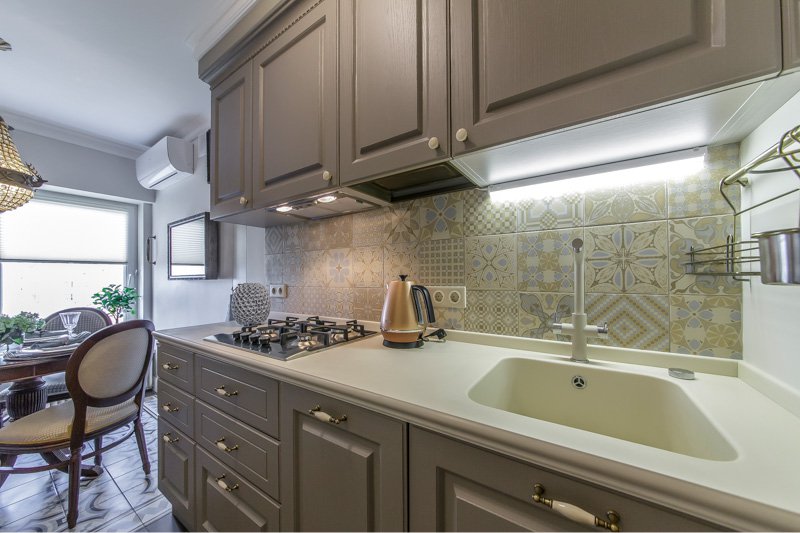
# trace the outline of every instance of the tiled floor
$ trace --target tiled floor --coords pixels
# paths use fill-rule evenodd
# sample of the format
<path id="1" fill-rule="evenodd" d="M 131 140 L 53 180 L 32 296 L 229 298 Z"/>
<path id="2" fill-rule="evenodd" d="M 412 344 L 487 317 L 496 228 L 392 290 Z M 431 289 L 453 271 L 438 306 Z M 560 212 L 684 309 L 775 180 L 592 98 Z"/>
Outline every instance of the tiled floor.
<path id="1" fill-rule="evenodd" d="M 80 509 L 76 531 L 184 531 L 172 517 L 170 504 L 157 489 L 157 414 L 155 396 L 146 398 L 143 420 L 151 466 L 151 475 L 145 475 L 142 470 L 135 438 L 130 438 L 103 456 L 104 474 L 95 479 L 82 480 L 79 501 Z M 67 475 L 56 470 L 32 474 L 11 475 L 0 489 L 0 531 L 66 531 Z M 38 464 L 41 460 L 38 456 L 30 455 L 18 459 L 17 466 Z"/>

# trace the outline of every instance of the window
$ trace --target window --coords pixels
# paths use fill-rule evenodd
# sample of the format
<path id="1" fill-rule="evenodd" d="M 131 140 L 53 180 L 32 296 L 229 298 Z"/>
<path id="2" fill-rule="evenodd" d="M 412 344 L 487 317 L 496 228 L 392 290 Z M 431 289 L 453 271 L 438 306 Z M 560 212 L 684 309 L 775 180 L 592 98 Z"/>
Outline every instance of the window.
<path id="1" fill-rule="evenodd" d="M 12 315 L 24 310 L 38 313 L 43 317 L 64 308 L 80 306 L 94 307 L 90 296 L 108 284 L 131 285 L 136 277 L 136 244 L 137 206 L 108 201 L 40 191 L 33 200 L 21 208 L 0 215 L 0 312 Z"/>

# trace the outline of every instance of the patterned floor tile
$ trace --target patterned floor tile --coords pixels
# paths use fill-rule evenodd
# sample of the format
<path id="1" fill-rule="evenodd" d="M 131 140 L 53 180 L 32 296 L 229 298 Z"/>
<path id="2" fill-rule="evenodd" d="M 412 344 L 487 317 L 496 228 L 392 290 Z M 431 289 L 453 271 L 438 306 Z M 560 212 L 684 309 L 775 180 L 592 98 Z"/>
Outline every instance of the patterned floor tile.
<path id="1" fill-rule="evenodd" d="M 420 241 L 432 239 L 450 239 L 464 236 L 464 201 L 459 192 L 442 195 L 432 196 L 418 200 L 417 208 L 419 213 Z"/>
<path id="2" fill-rule="evenodd" d="M 574 300 L 571 295 L 556 293 L 519 293 L 520 302 L 519 329 L 520 336 L 544 339 L 568 341 L 569 337 L 558 335 L 552 329 L 553 323 L 558 322 L 570 321 L 570 316 L 573 312 Z"/>
<path id="3" fill-rule="evenodd" d="M 414 203 L 409 201 L 393 204 L 384 211 L 384 229 L 383 234 L 386 243 L 405 243 L 418 241 L 419 235 L 419 220 Z"/>
<path id="4" fill-rule="evenodd" d="M 352 247 L 358 247 L 378 246 L 384 243 L 384 227 L 387 208 L 382 208 L 356 213 L 352 215 Z"/>
<path id="5" fill-rule="evenodd" d="M 517 335 L 518 331 L 519 304 L 517 292 L 511 291 L 486 291 L 472 290 L 467 293 L 468 306 L 465 315 L 466 330 L 503 335 Z"/>
<path id="6" fill-rule="evenodd" d="M 468 289 L 492 289 L 515 290 L 517 285 L 517 268 L 516 237 L 512 235 L 496 235 L 492 236 L 470 237 L 465 239 L 465 253 L 466 285 Z"/>
<path id="7" fill-rule="evenodd" d="M 478 189 L 462 192 L 464 203 L 464 235 L 469 236 L 494 235 L 514 233 L 516 229 L 516 208 L 514 204 L 509 202 L 503 202 L 493 203 L 490 198 L 488 192 Z"/>
<path id="8" fill-rule="evenodd" d="M 353 317 L 359 320 L 366 320 L 379 321 L 383 305 L 385 294 L 384 287 L 378 288 L 361 288 L 353 292 Z"/>
<path id="9" fill-rule="evenodd" d="M 720 193 L 718 187 L 721 179 L 739 168 L 739 155 L 738 144 L 729 144 L 721 146 L 709 148 L 702 171 L 692 176 L 670 180 L 668 187 L 669 218 L 673 219 L 677 218 L 732 214 L 732 210 Z M 738 209 L 740 205 L 740 189 L 737 185 L 726 189 L 734 205 Z"/>
<path id="10" fill-rule="evenodd" d="M 66 528 L 66 516 L 64 511 L 61 506 L 51 506 L 47 507 L 40 507 L 35 513 L 1 527 L 5 531 L 58 531 Z"/>
<path id="11" fill-rule="evenodd" d="M 353 287 L 382 287 L 384 278 L 383 271 L 383 248 L 378 246 L 352 248 L 353 278 Z"/>
<path id="12" fill-rule="evenodd" d="M 417 249 L 417 282 L 429 285 L 463 285 L 465 276 L 464 265 L 465 244 L 462 238 L 450 239 L 429 240 L 420 242 Z"/>
<path id="13" fill-rule="evenodd" d="M 574 265 L 573 250 L 571 244 L 574 239 L 583 237 L 583 229 L 566 229 L 517 234 L 517 286 L 520 291 L 551 292 L 573 292 Z"/>
<path id="14" fill-rule="evenodd" d="M 608 323 L 609 334 L 607 339 L 590 339 L 590 343 L 660 351 L 669 351 L 669 302 L 667 296 L 653 295 L 586 294 L 586 309 L 589 323 L 594 324 Z"/>
<path id="15" fill-rule="evenodd" d="M 284 254 L 269 254 L 265 256 L 265 266 L 266 284 L 283 284 L 283 274 L 284 270 L 283 265 Z"/>
<path id="16" fill-rule="evenodd" d="M 559 228 L 565 228 L 582 226 L 584 217 L 584 206 L 583 195 L 576 193 L 571 193 L 562 196 L 549 198 L 527 200 L 518 204 L 516 208 L 517 220 L 517 232 L 523 232 Z"/>
<path id="17" fill-rule="evenodd" d="M 329 287 L 344 288 L 352 286 L 354 272 L 350 248 L 339 248 L 325 251 L 325 257 L 324 282 L 324 286 Z"/>
<path id="18" fill-rule="evenodd" d="M 150 532 L 183 532 L 187 531 L 186 529 L 172 514 L 170 509 L 162 515 L 153 519 L 145 524 L 146 530 Z"/>
<path id="19" fill-rule="evenodd" d="M 135 508 L 136 513 L 140 519 L 150 531 L 165 531 L 161 529 L 151 529 L 159 519 L 165 516 L 171 516 L 172 507 L 168 500 L 162 495 L 160 495 L 145 505 Z M 182 531 L 182 529 L 169 529 L 166 531 Z"/>
<path id="20" fill-rule="evenodd" d="M 667 225 L 665 221 L 586 228 L 586 292 L 664 294 L 668 293 L 668 261 L 667 257 L 668 239 Z"/>
<path id="21" fill-rule="evenodd" d="M 466 310 L 457 308 L 437 308 L 435 311 L 435 315 L 437 319 L 431 326 L 448 330 L 465 330 L 465 322 Z"/>
<path id="22" fill-rule="evenodd" d="M 265 254 L 279 254 L 283 252 L 285 239 L 284 230 L 284 226 L 273 226 L 265 228 Z"/>
<path id="23" fill-rule="evenodd" d="M 157 487 L 157 476 L 155 471 L 151 470 L 151 474 L 147 475 L 140 469 L 136 469 L 114 478 L 114 481 L 125 497 L 135 510 L 162 496 Z"/>
<path id="24" fill-rule="evenodd" d="M 672 352 L 741 359 L 742 351 L 741 296 L 717 296 L 673 295 L 670 299 L 670 348 Z"/>
<path id="25" fill-rule="evenodd" d="M 625 223 L 665 219 L 667 214 L 667 197 L 665 180 L 656 183 L 634 184 L 627 184 L 623 186 L 587 192 L 585 198 L 585 226 L 609 224 Z"/>
<path id="26" fill-rule="evenodd" d="M 0 529 L 5 530 L 7 525 L 18 521 L 22 519 L 49 512 L 51 508 L 62 509 L 60 499 L 55 487 L 50 479 L 50 475 L 46 475 L 47 488 L 40 491 L 34 494 L 27 494 L 22 490 L 13 490 L 2 495 L 5 497 L 0 497 Z M 8 501 L 13 494 L 15 502 L 9 503 Z"/>
<path id="27" fill-rule="evenodd" d="M 387 282 L 399 279 L 399 275 L 407 275 L 408 279 L 416 281 L 418 274 L 418 261 L 417 242 L 386 245 L 383 249 L 384 253 L 384 280 Z"/>
<path id="28" fill-rule="evenodd" d="M 141 529 L 144 525 L 136 513 L 132 509 L 128 512 L 115 514 L 112 512 L 105 516 L 96 516 L 86 520 L 79 514 L 79 519 L 74 530 L 79 531 L 95 531 L 118 532 L 132 532 Z M 64 531 L 68 530 L 65 523 L 58 531 Z"/>
<path id="29" fill-rule="evenodd" d="M 17 474 L 9 475 L 5 482 L 0 489 L 0 507 L 10 504 L 30 496 L 46 490 L 50 481 L 50 475 L 47 471 L 43 472 L 28 474 Z"/>

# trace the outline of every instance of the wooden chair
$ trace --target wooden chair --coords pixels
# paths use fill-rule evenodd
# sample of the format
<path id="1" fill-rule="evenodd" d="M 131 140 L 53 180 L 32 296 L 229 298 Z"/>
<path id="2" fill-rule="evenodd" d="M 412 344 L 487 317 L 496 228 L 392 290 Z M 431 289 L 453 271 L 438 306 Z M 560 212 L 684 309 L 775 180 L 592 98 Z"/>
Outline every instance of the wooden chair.
<path id="1" fill-rule="evenodd" d="M 51 406 L 15 421 L 0 430 L 0 487 L 9 474 L 31 473 L 56 468 L 68 472 L 69 482 L 67 522 L 70 528 L 75 527 L 78 515 L 79 482 L 83 459 L 93 458 L 98 471 L 102 461 L 102 454 L 135 434 L 144 472 L 149 475 L 150 469 L 144 432 L 140 417 L 145 389 L 145 379 L 153 351 L 152 322 L 145 320 L 133 320 L 107 327 L 93 334 L 79 345 L 69 359 L 66 372 L 67 386 L 72 400 Z M 31 467 L 13 467 L 18 456 L 29 453 L 41 454 L 49 464 Z M 103 446 L 103 436 L 129 424 L 133 426 L 123 437 Z M 83 456 L 84 442 L 94 439 L 94 451 Z M 69 448 L 70 456 L 66 459 L 59 451 Z"/>

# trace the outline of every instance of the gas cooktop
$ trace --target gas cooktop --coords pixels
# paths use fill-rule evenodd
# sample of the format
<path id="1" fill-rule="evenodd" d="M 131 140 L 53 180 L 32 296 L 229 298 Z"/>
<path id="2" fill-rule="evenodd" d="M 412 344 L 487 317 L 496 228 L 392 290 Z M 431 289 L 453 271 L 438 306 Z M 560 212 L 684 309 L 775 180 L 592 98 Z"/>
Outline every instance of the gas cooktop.
<path id="1" fill-rule="evenodd" d="M 356 341 L 376 334 L 378 332 L 366 330 L 357 320 L 349 320 L 342 323 L 322 319 L 318 316 L 313 316 L 302 319 L 288 315 L 284 320 L 268 319 L 267 324 L 254 327 L 244 327 L 235 331 L 215 334 L 204 338 L 203 340 L 227 345 L 276 359 L 289 360 L 333 346 Z"/>

